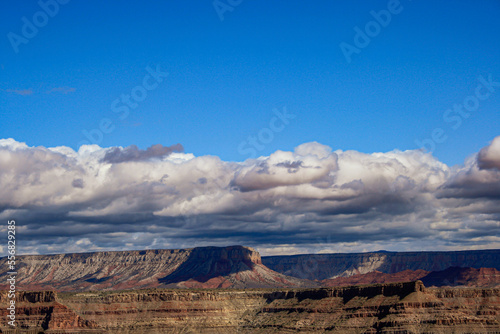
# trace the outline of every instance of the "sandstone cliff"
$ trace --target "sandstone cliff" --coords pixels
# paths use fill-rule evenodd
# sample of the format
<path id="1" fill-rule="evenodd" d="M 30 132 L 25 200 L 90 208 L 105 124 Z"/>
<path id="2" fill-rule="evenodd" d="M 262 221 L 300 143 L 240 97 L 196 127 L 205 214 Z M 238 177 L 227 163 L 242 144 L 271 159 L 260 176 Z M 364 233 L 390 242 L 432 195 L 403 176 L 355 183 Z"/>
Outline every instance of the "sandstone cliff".
<path id="1" fill-rule="evenodd" d="M 93 322 L 82 318 L 72 310 L 58 301 L 55 292 L 51 291 L 29 292 L 18 291 L 16 295 L 16 321 L 17 327 L 23 331 L 23 333 L 30 332 L 37 334 L 42 333 L 49 328 L 52 332 L 62 331 L 67 332 L 71 331 L 80 332 L 98 332 L 99 326 Z M 9 333 L 11 328 L 7 323 L 7 306 L 10 301 L 7 291 L 0 291 L 0 305 L 2 305 L 0 310 L 1 326 L 1 333 Z"/>
<path id="2" fill-rule="evenodd" d="M 415 282 L 334 288 L 300 289 L 192 290 L 177 289 L 171 290 L 146 290 L 68 293 L 36 292 L 21 294 L 18 312 L 19 325 L 27 329 L 37 328 L 42 333 L 150 333 L 268 333 L 272 332 L 287 333 L 492 333 L 500 331 L 500 289 L 459 288 L 425 288 L 420 281 Z M 0 328 L 4 331 L 6 327 L 5 309 L 7 301 L 4 293 L 0 297 Z"/>

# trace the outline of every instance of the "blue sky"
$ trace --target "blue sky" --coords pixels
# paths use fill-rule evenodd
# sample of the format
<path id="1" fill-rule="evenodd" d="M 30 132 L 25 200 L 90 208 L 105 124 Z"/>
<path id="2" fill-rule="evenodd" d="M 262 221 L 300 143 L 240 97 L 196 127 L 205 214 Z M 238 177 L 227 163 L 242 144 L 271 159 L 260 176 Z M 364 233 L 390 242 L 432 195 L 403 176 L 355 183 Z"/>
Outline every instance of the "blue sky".
<path id="1" fill-rule="evenodd" d="M 26 254 L 131 249 L 181 248 L 211 245 L 220 246 L 239 244 L 257 248 L 263 255 L 326 252 L 445 250 L 500 248 L 500 81 L 500 1 L 306 1 L 271 2 L 258 0 L 160 1 L 138 2 L 57 0 L 21 1 L 7 0 L 0 19 L 0 219 L 19 221 L 19 251 Z M 431 154 L 417 150 L 422 147 L 433 150 Z"/>
<path id="2" fill-rule="evenodd" d="M 36 1 L 7 1 L 0 17 L 1 43 L 0 111 L 2 115 L 0 138 L 13 138 L 32 146 L 69 146 L 75 149 L 85 138 L 81 131 L 97 129 L 102 119 L 110 119 L 114 128 L 98 142 L 101 147 L 137 145 L 142 149 L 158 143 L 165 145 L 182 144 L 186 151 L 197 155 L 215 155 L 224 160 L 241 161 L 250 156 L 237 150 L 240 144 L 269 126 L 275 108 L 297 115 L 281 132 L 275 132 L 257 153 L 265 156 L 279 149 L 290 150 L 305 142 L 316 141 L 336 149 L 351 149 L 369 153 L 418 148 L 414 140 L 430 139 L 433 129 L 442 128 L 447 140 L 436 145 L 434 155 L 447 164 L 457 164 L 487 144 L 499 133 L 500 89 L 480 104 L 479 108 L 456 129 L 443 120 L 443 112 L 473 93 L 480 75 L 500 81 L 500 45 L 498 41 L 500 1 L 467 1 L 439 2 L 402 0 L 390 22 L 348 63 L 339 46 L 343 41 L 354 46 L 355 26 L 362 28 L 374 19 L 370 13 L 388 9 L 388 1 L 289 2 L 276 5 L 265 1 L 245 1 L 219 16 L 211 1 L 153 1 L 121 3 L 73 0 L 59 6 L 58 12 L 25 44 L 19 44 L 17 54 L 7 36 L 10 32 L 22 36 L 23 16 L 33 23 L 33 16 L 42 9 Z M 142 83 L 148 66 L 155 68 L 158 64 L 170 75 L 122 120 L 110 109 L 113 101 Z"/>

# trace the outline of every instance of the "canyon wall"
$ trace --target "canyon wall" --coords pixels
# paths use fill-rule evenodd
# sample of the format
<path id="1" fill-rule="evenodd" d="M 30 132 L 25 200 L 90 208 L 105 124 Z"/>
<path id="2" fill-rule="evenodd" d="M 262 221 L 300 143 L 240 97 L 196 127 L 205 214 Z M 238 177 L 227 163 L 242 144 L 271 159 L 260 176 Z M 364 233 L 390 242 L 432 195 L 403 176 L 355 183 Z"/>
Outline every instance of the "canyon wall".
<path id="1" fill-rule="evenodd" d="M 45 292 L 19 292 L 17 313 L 18 325 L 26 330 L 37 330 L 42 333 L 176 333 L 267 333 L 271 332 L 290 333 L 323 333 L 327 332 L 344 333 L 456 333 L 460 332 L 491 333 L 500 331 L 500 289 L 459 288 L 425 288 L 421 281 L 414 282 L 331 288 L 303 289 L 219 289 L 215 290 L 205 289 L 157 289 L 126 291 L 108 291 L 67 293 Z M 3 291 L 0 295 L 0 329 L 5 333 L 8 328 L 6 322 L 7 294 Z"/>
<path id="2" fill-rule="evenodd" d="M 479 269 L 467 267 L 451 267 L 441 271 L 434 271 L 430 272 L 423 270 L 407 270 L 391 274 L 384 273 L 377 271 L 345 277 L 339 277 L 331 279 L 326 279 L 320 281 L 323 286 L 338 286 L 381 283 L 390 283 L 421 280 L 426 287 L 457 286 L 479 287 L 490 288 L 500 288 L 500 272 L 494 268 L 479 268 Z"/>
<path id="3" fill-rule="evenodd" d="M 270 256 L 262 257 L 262 263 L 269 268 L 280 273 L 298 278 L 322 280 L 331 278 L 344 277 L 376 271 L 391 274 L 407 270 L 441 271 L 451 267 L 494 268 L 500 271 L 500 250 L 473 250 L 471 251 L 433 252 L 385 252 L 322 254 L 314 254 L 283 256 Z"/>

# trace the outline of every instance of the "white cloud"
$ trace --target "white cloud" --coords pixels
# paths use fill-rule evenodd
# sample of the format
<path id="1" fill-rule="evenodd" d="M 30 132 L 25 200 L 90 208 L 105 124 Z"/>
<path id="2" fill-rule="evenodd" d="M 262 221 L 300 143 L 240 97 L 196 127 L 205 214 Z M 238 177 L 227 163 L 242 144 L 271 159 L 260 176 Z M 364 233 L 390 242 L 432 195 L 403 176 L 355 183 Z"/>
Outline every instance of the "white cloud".
<path id="1" fill-rule="evenodd" d="M 500 136 L 497 136 L 488 146 L 484 148 L 479 152 L 478 159 L 478 164 L 481 169 L 495 169 L 500 170 Z"/>
<path id="2" fill-rule="evenodd" d="M 354 151 L 333 151 L 330 147 L 313 142 L 300 145 L 293 152 L 277 151 L 269 156 L 238 163 L 223 161 L 214 156 L 196 156 L 186 153 L 177 153 L 160 145 L 144 151 L 136 148 L 102 148 L 96 145 L 86 145 L 75 151 L 68 147 L 31 147 L 11 139 L 0 140 L 0 216 L 7 219 L 16 218 L 23 226 L 24 249 L 39 252 L 130 248 L 124 242 L 137 248 L 237 244 L 282 250 L 312 249 L 325 235 L 330 238 L 324 249 L 376 248 L 370 250 L 427 246 L 437 248 L 475 247 L 492 241 L 491 236 L 497 235 L 500 218 L 500 170 L 480 165 L 487 161 L 495 167 L 500 140 L 498 136 L 490 145 L 459 167 L 450 168 L 430 155 L 417 150 L 367 154 Z M 112 233 L 124 233 L 120 238 Z"/>

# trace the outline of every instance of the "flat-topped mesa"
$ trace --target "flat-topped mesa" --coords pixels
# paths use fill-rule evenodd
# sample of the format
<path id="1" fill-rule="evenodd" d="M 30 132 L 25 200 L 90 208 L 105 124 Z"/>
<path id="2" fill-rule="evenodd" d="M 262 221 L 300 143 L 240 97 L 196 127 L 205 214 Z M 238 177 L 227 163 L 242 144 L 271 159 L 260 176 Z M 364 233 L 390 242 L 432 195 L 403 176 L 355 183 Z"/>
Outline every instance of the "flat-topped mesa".
<path id="1" fill-rule="evenodd" d="M 235 281 L 247 282 L 244 284 L 257 283 L 266 277 L 272 281 L 276 280 L 280 274 L 271 271 L 262 265 L 260 254 L 252 248 L 240 246 L 229 246 L 227 247 L 202 247 L 192 249 L 189 258 L 177 267 L 175 271 L 164 277 L 159 279 L 159 282 L 166 284 L 175 284 L 187 281 L 193 280 L 197 282 L 205 283 L 213 279 L 221 279 L 232 281 L 231 286 Z M 265 277 L 260 277 L 261 273 Z"/>
<path id="2" fill-rule="evenodd" d="M 262 264 L 260 253 L 251 248 L 242 246 L 230 246 L 226 247 L 201 247 L 186 249 L 171 249 L 124 251 L 111 251 L 88 253 L 42 255 L 27 255 L 18 257 L 18 270 L 19 274 L 18 287 L 27 290 L 43 290 L 74 291 L 134 289 L 143 288 L 182 287 L 272 287 L 285 286 L 292 287 L 305 286 L 312 287 L 320 285 L 314 282 L 304 282 L 295 278 L 290 278 L 270 270 Z M 6 287 L 1 281 L 6 282 L 6 273 L 0 273 L 0 287 Z M 6 265 L 7 257 L 0 258 L 0 266 Z"/>
<path id="3" fill-rule="evenodd" d="M 191 257 L 194 259 L 204 260 L 209 259 L 217 259 L 225 261 L 225 260 L 235 262 L 243 262 L 248 265 L 255 264 L 261 265 L 262 263 L 261 257 L 259 253 L 252 248 L 238 245 L 233 246 L 223 247 L 200 247 L 192 249 Z"/>

